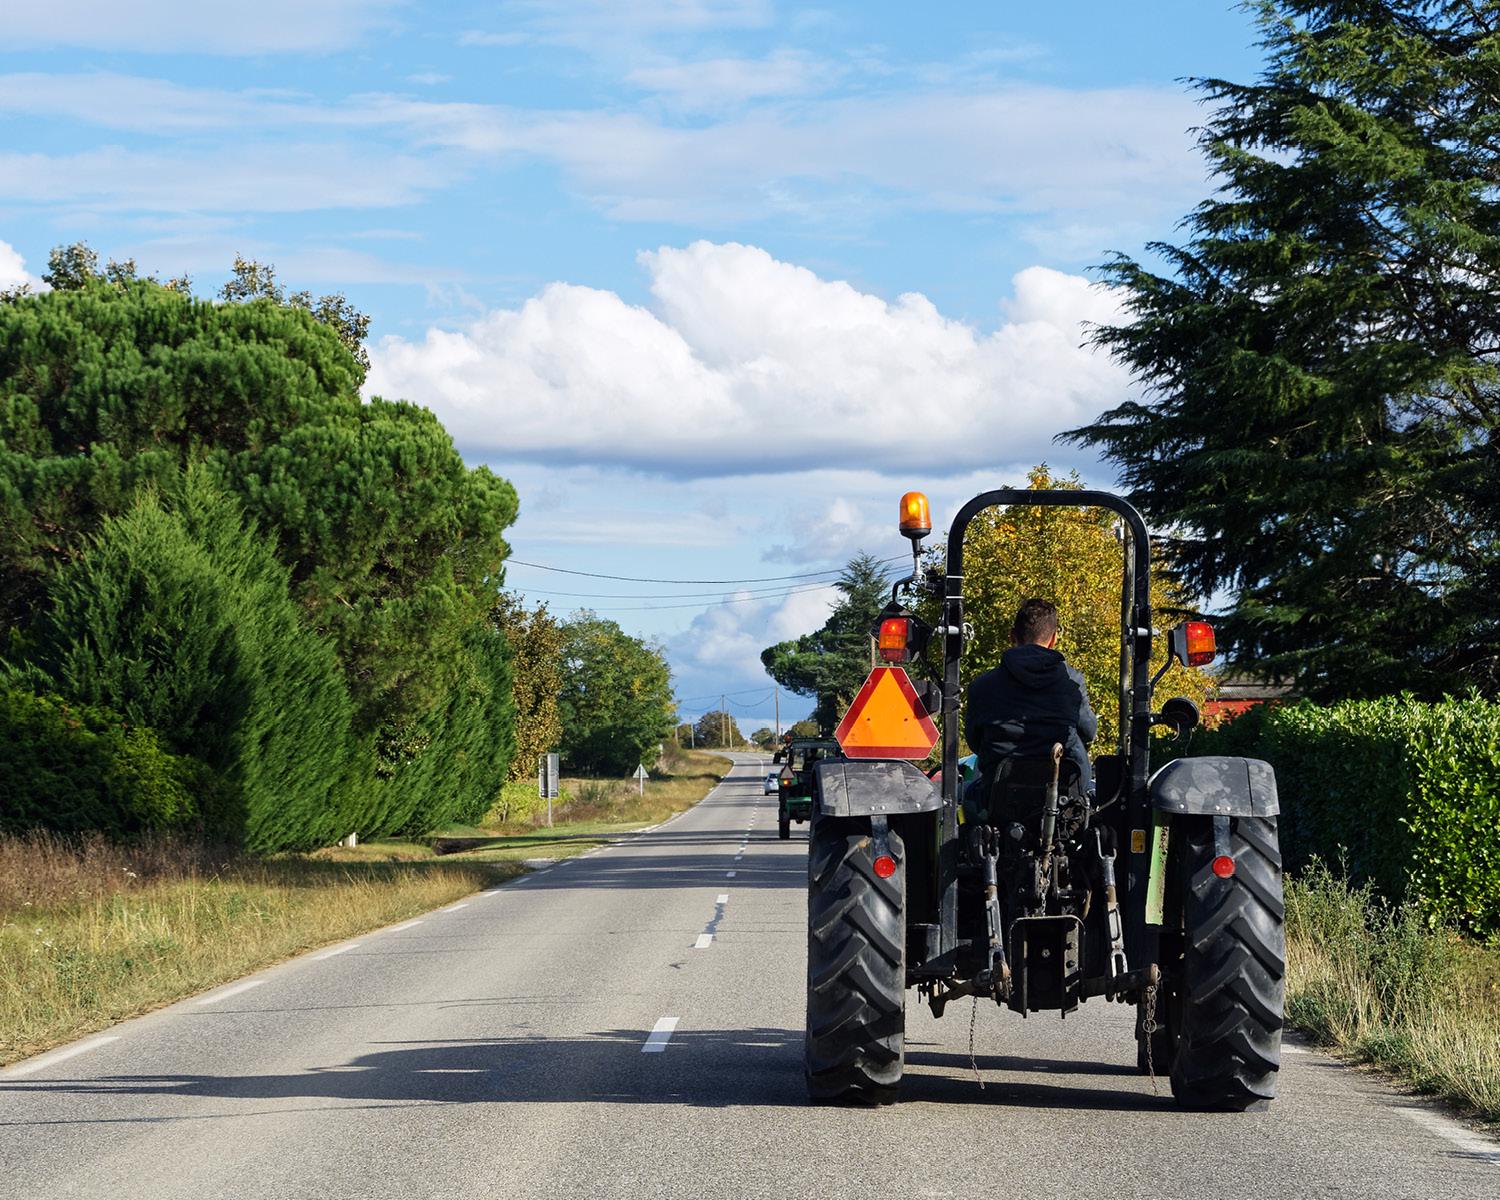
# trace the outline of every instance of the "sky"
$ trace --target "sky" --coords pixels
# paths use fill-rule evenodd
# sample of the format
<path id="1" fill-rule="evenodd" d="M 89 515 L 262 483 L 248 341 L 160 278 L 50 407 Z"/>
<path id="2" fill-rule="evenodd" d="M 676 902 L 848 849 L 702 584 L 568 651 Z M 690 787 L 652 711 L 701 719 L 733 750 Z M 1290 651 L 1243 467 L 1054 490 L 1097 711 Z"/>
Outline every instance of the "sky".
<path id="1" fill-rule="evenodd" d="M 773 720 L 772 684 L 759 665 L 761 648 L 820 626 L 835 596 L 825 581 L 856 552 L 903 556 L 894 516 L 902 491 L 928 491 L 938 529 L 973 492 L 1020 482 L 1042 460 L 1108 488 L 1111 468 L 1054 438 L 1134 394 L 1128 375 L 1085 343 L 1087 325 L 1121 312 L 1089 270 L 1115 251 L 1140 256 L 1213 189 L 1191 132 L 1204 116 L 1188 77 L 1253 78 L 1261 62 L 1249 16 L 1223 0 L 789 4 L 766 0 L 567 0 L 426 4 L 396 0 L 262 0 L 250 5 L 167 0 L 5 0 L 0 59 L 0 287 L 37 279 L 51 246 L 76 241 L 212 295 L 238 254 L 272 264 L 289 287 L 342 292 L 371 317 L 369 393 L 421 402 L 441 416 L 469 464 L 486 464 L 515 483 L 521 502 L 506 585 L 560 614 L 586 606 L 665 648 L 685 718 L 728 701 L 745 732 Z M 781 695 L 782 722 L 807 714 L 812 699 Z"/>

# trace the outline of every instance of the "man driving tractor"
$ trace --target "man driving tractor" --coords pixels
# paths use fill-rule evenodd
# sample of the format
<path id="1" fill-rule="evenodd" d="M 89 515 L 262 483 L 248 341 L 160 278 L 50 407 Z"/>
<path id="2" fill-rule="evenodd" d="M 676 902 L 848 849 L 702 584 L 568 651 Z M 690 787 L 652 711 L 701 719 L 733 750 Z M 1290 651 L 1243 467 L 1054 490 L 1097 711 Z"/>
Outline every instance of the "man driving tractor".
<path id="1" fill-rule="evenodd" d="M 1087 747 L 1097 735 L 1098 719 L 1092 711 L 1084 678 L 1056 648 L 1060 625 L 1055 604 L 1035 597 L 1021 604 L 1012 628 L 1012 647 L 1003 654 L 1000 665 L 978 676 L 968 687 L 964 733 L 971 749 L 977 754 L 980 779 L 990 779 L 1000 760 L 1013 757 L 1046 757 L 1057 742 L 1063 744 L 1066 760 L 1077 766 L 1077 779 L 1085 792 L 1093 788 Z"/>

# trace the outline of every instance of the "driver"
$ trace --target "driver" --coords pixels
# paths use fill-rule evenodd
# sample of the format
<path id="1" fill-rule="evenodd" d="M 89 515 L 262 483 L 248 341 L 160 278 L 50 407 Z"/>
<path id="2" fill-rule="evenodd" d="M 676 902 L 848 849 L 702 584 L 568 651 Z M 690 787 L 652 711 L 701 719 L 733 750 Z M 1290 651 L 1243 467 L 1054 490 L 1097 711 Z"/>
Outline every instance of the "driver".
<path id="1" fill-rule="evenodd" d="M 1078 779 L 1084 791 L 1093 792 L 1087 747 L 1097 735 L 1098 721 L 1090 706 L 1085 679 L 1055 647 L 1060 627 L 1056 605 L 1045 599 L 1032 598 L 1021 604 L 1012 628 L 1012 647 L 1003 654 L 1000 665 L 978 676 L 968 687 L 964 732 L 970 747 L 977 753 L 980 776 L 990 778 L 999 761 L 1010 756 L 1048 756 L 1054 743 L 1062 742 L 1066 758 L 1078 766 Z"/>

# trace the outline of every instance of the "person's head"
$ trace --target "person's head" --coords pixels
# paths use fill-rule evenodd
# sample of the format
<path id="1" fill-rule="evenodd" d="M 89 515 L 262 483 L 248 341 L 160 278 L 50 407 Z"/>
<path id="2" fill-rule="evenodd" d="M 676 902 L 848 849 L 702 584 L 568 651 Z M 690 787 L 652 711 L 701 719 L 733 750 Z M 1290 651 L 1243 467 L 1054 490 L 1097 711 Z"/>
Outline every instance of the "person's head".
<path id="1" fill-rule="evenodd" d="M 1053 603 L 1045 599 L 1033 598 L 1024 601 L 1018 610 L 1012 629 L 1013 645 L 1036 644 L 1051 648 L 1055 647 L 1059 628 L 1058 610 Z"/>

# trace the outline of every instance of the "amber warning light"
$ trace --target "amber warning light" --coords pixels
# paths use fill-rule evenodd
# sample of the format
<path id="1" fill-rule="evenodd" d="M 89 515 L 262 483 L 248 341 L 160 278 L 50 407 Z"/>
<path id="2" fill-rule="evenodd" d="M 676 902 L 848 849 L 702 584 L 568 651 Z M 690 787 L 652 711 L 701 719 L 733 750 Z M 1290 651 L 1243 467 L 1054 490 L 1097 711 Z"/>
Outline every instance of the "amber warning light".
<path id="1" fill-rule="evenodd" d="M 910 621 L 905 618 L 887 618 L 881 621 L 878 637 L 878 648 L 881 659 L 890 662 L 905 662 L 908 657 L 908 644 L 910 632 Z"/>
<path id="2" fill-rule="evenodd" d="M 925 538 L 931 531 L 931 523 L 929 503 L 925 494 L 914 491 L 903 494 L 900 504 L 899 530 L 903 535 L 915 541 Z"/>
<path id="3" fill-rule="evenodd" d="M 1217 653 L 1215 635 L 1211 624 L 1201 621 L 1187 621 L 1173 629 L 1171 635 L 1171 649 L 1174 655 L 1187 666 L 1197 667 L 1204 666 L 1212 662 Z"/>

